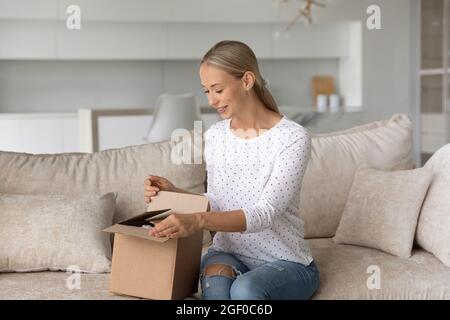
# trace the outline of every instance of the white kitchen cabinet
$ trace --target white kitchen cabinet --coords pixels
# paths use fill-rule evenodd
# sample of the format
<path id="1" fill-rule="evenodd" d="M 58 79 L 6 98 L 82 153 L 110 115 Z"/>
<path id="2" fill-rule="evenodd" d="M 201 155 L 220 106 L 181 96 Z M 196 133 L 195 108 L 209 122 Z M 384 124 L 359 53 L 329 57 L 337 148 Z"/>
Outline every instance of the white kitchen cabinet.
<path id="1" fill-rule="evenodd" d="M 86 60 L 90 59 L 97 60 L 112 60 L 129 59 L 133 60 L 156 59 L 163 59 L 168 56 L 167 47 L 167 25 L 162 23 L 138 22 L 85 21 L 84 20 L 81 30 L 68 30 L 63 23 L 56 23 L 57 36 L 54 45 L 57 59 L 63 60 L 65 59 Z"/>
<path id="2" fill-rule="evenodd" d="M 22 152 L 38 154 L 72 152 L 79 152 L 78 125 L 77 113 L 71 114 L 4 114 L 0 115 L 0 151 Z"/>
<path id="3" fill-rule="evenodd" d="M 269 59 L 277 59 L 330 58 L 343 59 L 351 57 L 350 50 L 354 44 L 353 33 L 349 31 L 353 21 L 324 23 L 307 27 L 296 25 L 290 30 L 288 38 L 282 35 L 275 37 L 275 33 L 283 30 L 286 25 L 282 23 L 264 22 L 251 23 L 187 22 L 168 22 L 127 20 L 87 19 L 82 15 L 81 30 L 68 30 L 65 19 L 0 19 L 0 59 L 53 60 L 198 60 L 212 45 L 221 40 L 228 39 L 243 41 L 253 49 L 258 58 Z M 361 45 L 357 38 L 356 43 Z"/>
<path id="4" fill-rule="evenodd" d="M 355 39 L 350 39 L 351 33 L 350 34 L 351 22 L 344 22 L 340 23 L 323 23 L 319 25 L 313 25 L 306 27 L 299 25 L 295 25 L 289 32 L 287 37 L 281 34 L 277 37 L 273 37 L 272 44 L 273 48 L 272 57 L 277 58 L 346 58 L 350 56 L 351 44 Z M 283 30 L 284 25 L 273 24 L 271 33 L 274 34 Z"/>
<path id="5" fill-rule="evenodd" d="M 23 152 L 23 141 L 22 134 L 20 126 L 20 122 L 16 120 L 6 119 L 0 119 L 0 150 L 5 151 L 10 151 Z"/>
<path id="6" fill-rule="evenodd" d="M 56 30 L 54 21 L 46 20 L 8 20 L 0 19 L 0 59 L 16 59 L 21 60 L 25 59 L 29 60 L 46 59 L 56 59 Z"/>
<path id="7" fill-rule="evenodd" d="M 242 41 L 250 46 L 258 57 L 263 58 L 272 58 L 273 54 L 272 25 L 260 23 L 239 23 L 235 24 L 225 23 L 172 23 L 167 25 L 168 31 L 168 52 L 167 59 L 200 59 L 205 53 L 210 48 L 216 43 L 225 39 L 236 39 Z"/>
<path id="8" fill-rule="evenodd" d="M 0 14 L 0 60 L 51 61 L 128 61 L 159 61 L 163 73 L 166 64 L 189 61 L 198 63 L 201 58 L 212 45 L 223 39 L 231 39 L 243 41 L 251 47 L 259 59 L 283 60 L 288 59 L 325 59 L 338 61 L 338 82 L 341 95 L 345 97 L 347 106 L 358 108 L 362 107 L 362 23 L 353 21 L 327 22 L 310 26 L 294 25 L 287 38 L 282 35 L 275 37 L 275 33 L 281 31 L 287 26 L 283 23 L 267 22 L 167 22 L 132 19 L 128 20 L 97 18 L 85 9 L 87 17 L 82 18 L 81 30 L 67 30 L 64 19 L 2 19 Z M 118 2 L 113 2 L 113 8 L 119 7 Z M 82 2 L 83 6 L 91 7 L 86 2 Z M 162 76 L 161 84 L 166 80 Z M 158 74 L 158 69 L 152 75 Z"/>

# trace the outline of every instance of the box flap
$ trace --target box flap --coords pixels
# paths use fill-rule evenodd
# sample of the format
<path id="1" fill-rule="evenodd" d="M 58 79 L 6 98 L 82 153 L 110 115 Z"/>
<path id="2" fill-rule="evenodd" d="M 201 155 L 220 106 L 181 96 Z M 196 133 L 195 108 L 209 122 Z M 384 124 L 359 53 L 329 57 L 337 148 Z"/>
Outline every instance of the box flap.
<path id="1" fill-rule="evenodd" d="M 155 210 L 150 210 L 141 214 L 134 216 L 135 217 L 125 219 L 118 222 L 116 223 L 119 224 L 135 225 L 139 224 L 142 220 L 142 222 L 148 218 L 153 218 L 158 217 L 162 214 L 171 212 L 171 209 L 167 207 L 167 208 Z"/>
<path id="2" fill-rule="evenodd" d="M 148 205 L 148 211 L 138 215 L 130 219 L 123 220 L 110 227 L 103 230 L 103 231 L 111 233 L 118 233 L 159 242 L 164 242 L 170 239 L 166 237 L 158 238 L 148 235 L 149 229 L 143 228 L 142 225 L 149 224 L 149 220 L 152 218 L 158 218 L 160 219 L 174 212 L 179 213 L 183 213 L 206 212 L 208 204 L 208 199 L 206 196 L 181 193 L 164 191 L 159 191 L 156 197 L 152 197 L 152 201 Z"/>
<path id="3" fill-rule="evenodd" d="M 112 226 L 103 230 L 105 232 L 113 233 L 117 233 L 134 236 L 140 238 L 154 241 L 162 243 L 168 241 L 169 239 L 170 238 L 164 237 L 158 238 L 147 235 L 149 230 L 141 227 L 129 226 L 120 224 L 116 224 Z"/>
<path id="4" fill-rule="evenodd" d="M 159 242 L 164 242 L 170 239 L 166 237 L 158 238 L 148 235 L 149 229 L 141 227 L 144 225 L 149 224 L 148 219 L 154 217 L 159 216 L 167 212 L 171 212 L 171 208 L 165 208 L 167 209 L 150 211 L 138 215 L 132 218 L 121 221 L 114 225 L 110 227 L 103 230 L 103 231 L 111 233 L 119 233 Z"/>
<path id="5" fill-rule="evenodd" d="M 154 211 L 155 212 L 160 212 L 162 211 L 162 213 L 154 214 L 156 215 L 146 218 L 147 221 L 151 221 L 161 219 L 161 220 L 167 217 L 175 211 L 171 209 L 167 209 L 169 210 L 162 210 Z"/>
<path id="6" fill-rule="evenodd" d="M 208 200 L 207 196 L 181 193 L 165 191 L 159 191 L 157 196 L 153 197 L 147 208 L 148 211 L 152 211 L 159 210 L 167 208 L 171 208 L 173 212 L 182 213 L 207 212 Z"/>

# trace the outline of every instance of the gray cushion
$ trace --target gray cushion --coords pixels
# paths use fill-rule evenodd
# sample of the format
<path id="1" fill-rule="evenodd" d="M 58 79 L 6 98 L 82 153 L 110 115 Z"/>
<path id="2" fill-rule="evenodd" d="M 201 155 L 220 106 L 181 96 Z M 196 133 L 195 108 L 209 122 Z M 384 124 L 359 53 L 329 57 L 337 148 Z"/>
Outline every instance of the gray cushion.
<path id="1" fill-rule="evenodd" d="M 400 257 L 410 257 L 417 223 L 418 215 L 431 180 L 431 170 L 424 168 L 420 168 L 412 170 L 382 171 L 365 166 L 361 166 L 356 172 L 349 196 L 338 228 L 334 239 L 336 243 L 358 245 L 381 250 Z"/>
<path id="2" fill-rule="evenodd" d="M 450 269 L 443 264 L 431 254 L 422 249 L 413 249 L 411 258 L 400 258 L 375 249 L 371 249 L 352 245 L 335 244 L 331 239 L 314 239 L 309 242 L 320 273 L 320 287 L 312 299 L 450 299 Z M 372 276 L 370 266 L 378 266 L 381 276 L 380 289 L 369 289 L 367 285 L 368 278 Z"/>
<path id="3" fill-rule="evenodd" d="M 432 253 L 447 266 L 450 267 L 450 144 L 448 144 L 436 152 L 428 161 L 424 167 L 433 170 L 433 180 L 422 208 L 418 222 L 416 236 L 416 241 L 419 246 Z"/>
<path id="4" fill-rule="evenodd" d="M 103 194 L 109 192 L 118 192 L 114 222 L 132 217 L 145 211 L 146 207 L 143 195 L 143 187 L 144 179 L 150 174 L 166 177 L 178 187 L 196 193 L 201 193 L 205 191 L 204 182 L 206 178 L 204 164 L 176 164 L 171 161 L 171 153 L 176 143 L 162 142 L 102 151 L 94 154 L 73 154 L 35 155 L 22 153 L 0 152 L 0 193 L 19 194 L 83 194 L 94 192 Z"/>
<path id="5" fill-rule="evenodd" d="M 411 152 L 412 146 L 412 123 L 405 114 L 396 114 L 388 120 L 377 121 L 341 131 L 322 134 L 312 134 L 312 146 L 311 157 L 303 179 L 299 206 L 301 215 L 305 223 L 305 238 L 314 238 L 333 237 L 340 221 L 351 187 L 356 169 L 362 164 L 366 164 L 378 170 L 391 170 L 412 169 L 414 165 Z"/>
<path id="6" fill-rule="evenodd" d="M 372 249 L 349 245 L 337 245 L 330 239 L 313 239 L 309 240 L 315 260 L 320 272 L 320 287 L 312 299 L 450 299 L 450 268 L 446 267 L 431 254 L 423 250 L 414 249 L 411 258 L 400 258 Z M 62 272 L 38 272 L 36 273 L 12 273 L 0 275 L 0 299 L 131 299 L 127 297 L 114 295 L 108 292 L 109 274 L 82 274 L 80 289 L 69 290 L 66 285 L 69 274 Z M 369 290 L 366 284 L 369 276 L 366 269 L 372 265 L 378 265 L 381 273 L 381 289 Z M 187 299 L 200 298 L 200 291 L 193 297 Z"/>
<path id="7" fill-rule="evenodd" d="M 99 273 L 110 271 L 111 247 L 108 234 L 101 231 L 112 224 L 116 196 L 113 192 L 102 195 L 93 193 L 80 196 L 56 195 L 8 195 L 0 194 L 0 271 L 15 271 L 19 272 L 51 270 L 56 271 L 76 268 L 82 272 Z"/>
<path id="8" fill-rule="evenodd" d="M 0 275 L 0 299 L 40 299 L 38 300 L 52 299 L 56 300 L 63 299 L 97 300 L 114 299 L 131 299 L 124 296 L 118 296 L 113 294 L 108 291 L 109 274 L 80 274 L 79 290 L 77 285 L 77 281 L 71 274 L 64 272 L 31 272 L 29 273 L 9 273 Z"/>

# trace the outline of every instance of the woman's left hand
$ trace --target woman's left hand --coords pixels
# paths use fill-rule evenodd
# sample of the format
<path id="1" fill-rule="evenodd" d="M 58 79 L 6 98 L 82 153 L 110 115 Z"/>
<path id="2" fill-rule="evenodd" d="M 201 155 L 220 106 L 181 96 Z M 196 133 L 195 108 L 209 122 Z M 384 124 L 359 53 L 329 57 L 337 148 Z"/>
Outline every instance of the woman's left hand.
<path id="1" fill-rule="evenodd" d="M 155 227 L 150 230 L 149 233 L 150 236 L 159 237 L 180 238 L 187 237 L 193 234 L 198 230 L 202 229 L 201 222 L 201 217 L 200 213 L 185 214 L 173 213 L 172 214 L 160 222 L 155 224 Z"/>

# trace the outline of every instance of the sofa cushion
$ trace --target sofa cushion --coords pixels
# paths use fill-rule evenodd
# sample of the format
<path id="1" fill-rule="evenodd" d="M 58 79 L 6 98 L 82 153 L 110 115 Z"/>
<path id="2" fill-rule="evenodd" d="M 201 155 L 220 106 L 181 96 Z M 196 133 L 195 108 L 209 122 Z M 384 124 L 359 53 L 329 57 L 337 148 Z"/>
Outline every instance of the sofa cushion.
<path id="1" fill-rule="evenodd" d="M 383 170 L 397 170 L 414 168 L 414 163 L 412 157 L 412 127 L 411 122 L 406 115 L 396 114 L 388 120 L 378 121 L 342 131 L 325 134 L 313 134 L 311 157 L 303 181 L 300 197 L 300 213 L 305 223 L 305 238 L 333 237 L 336 231 L 352 184 L 355 171 L 362 164 L 366 164 L 376 169 Z"/>
<path id="2" fill-rule="evenodd" d="M 64 270 L 75 268 L 82 272 L 100 273 L 110 271 L 111 261 L 111 247 L 109 235 L 101 231 L 111 225 L 115 208 L 115 193 L 108 193 L 104 195 L 91 194 L 78 196 L 44 195 L 20 195 L 0 194 L 0 272 L 11 271 L 21 272 L 51 270 Z"/>
<path id="3" fill-rule="evenodd" d="M 154 143 L 102 151 L 91 154 L 71 154 L 35 155 L 22 153 L 0 152 L 0 193 L 31 194 L 74 194 L 118 192 L 114 222 L 126 219 L 146 211 L 146 204 L 143 197 L 143 187 L 144 179 L 150 174 L 166 177 L 178 187 L 196 193 L 201 193 L 205 192 L 204 183 L 206 175 L 203 164 L 177 164 L 172 162 L 171 157 L 172 150 L 181 143 L 167 141 L 166 142 Z M 189 145 L 191 141 L 185 140 Z"/>
<path id="4" fill-rule="evenodd" d="M 424 167 L 433 170 L 433 177 L 431 185 L 423 205 L 419 218 L 416 235 L 416 241 L 419 246 L 432 253 L 447 266 L 450 267 L 450 144 L 447 144 L 436 152 L 427 162 Z"/>
<path id="5" fill-rule="evenodd" d="M 402 257 L 410 257 L 418 218 L 422 203 L 431 181 L 431 170 L 424 168 L 410 170 L 388 171 L 381 171 L 362 165 L 356 172 L 347 202 L 338 228 L 334 239 L 336 243 L 359 245 L 377 249 Z"/>
<path id="6" fill-rule="evenodd" d="M 424 250 L 415 249 L 411 258 L 400 258 L 372 249 L 349 245 L 337 245 L 330 239 L 310 239 L 309 243 L 312 249 L 320 274 L 320 287 L 312 299 L 450 299 L 450 270 L 441 263 L 432 255 Z M 136 299 L 131 297 L 115 295 L 108 291 L 109 283 L 109 274 L 70 274 L 63 272 L 38 272 L 34 273 L 10 273 L 0 275 L 0 299 Z M 380 280 L 380 289 L 373 288 L 371 279 L 377 266 L 379 268 Z M 186 299 L 197 299 L 201 297 L 200 291 L 192 297 Z M 367 285 L 368 280 L 370 285 L 370 290 Z M 208 250 L 205 246 L 204 253 Z"/>
<path id="7" fill-rule="evenodd" d="M 88 300 L 136 299 L 131 297 L 116 295 L 109 292 L 109 280 L 110 274 L 79 274 L 64 272 L 32 272 L 28 273 L 9 273 L 0 275 L 0 299 L 5 300 Z"/>
<path id="8" fill-rule="evenodd" d="M 28 273 L 9 273 L 0 275 L 0 300 L 142 300 L 140 298 L 116 294 L 109 291 L 109 282 L 110 274 L 88 274 L 84 273 L 80 274 L 65 272 L 32 272 Z M 191 297 L 186 297 L 185 300 L 196 300 L 200 298 L 199 292 Z"/>
<path id="9" fill-rule="evenodd" d="M 336 244 L 330 239 L 313 239 L 309 241 L 314 258 L 320 273 L 320 287 L 312 299 L 450 299 L 450 270 L 431 254 L 422 249 L 414 248 L 410 258 L 401 258 L 373 249 L 350 245 Z M 379 282 L 376 278 L 379 274 Z"/>

